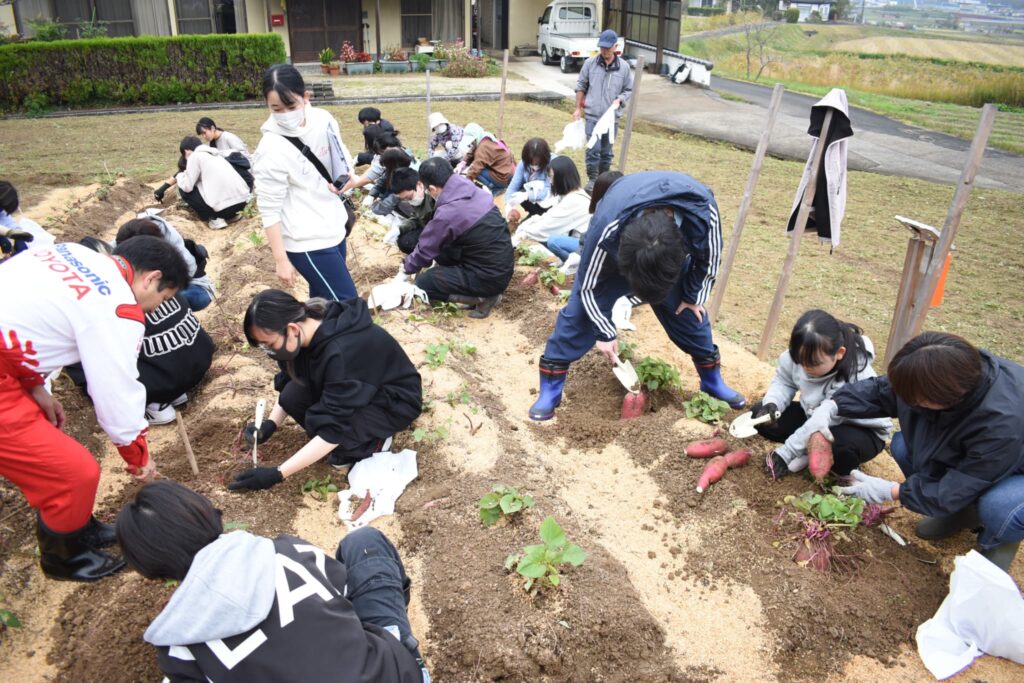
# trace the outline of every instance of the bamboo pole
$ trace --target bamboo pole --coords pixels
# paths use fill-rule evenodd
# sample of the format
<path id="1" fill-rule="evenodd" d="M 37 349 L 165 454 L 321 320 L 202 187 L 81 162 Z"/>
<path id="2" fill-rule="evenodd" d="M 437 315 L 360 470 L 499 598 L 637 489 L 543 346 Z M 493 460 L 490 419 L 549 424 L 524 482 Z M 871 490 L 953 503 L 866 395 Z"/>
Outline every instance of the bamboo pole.
<path id="1" fill-rule="evenodd" d="M 827 146 L 828 133 L 830 129 L 833 110 L 828 107 L 819 135 L 810 171 L 810 176 L 801 201 L 790 242 L 789 248 L 777 286 L 767 321 L 760 342 L 757 353 L 759 359 L 766 360 L 769 348 L 782 311 L 785 295 L 795 264 L 803 234 L 806 230 L 807 223 L 816 190 L 819 169 Z"/>
<path id="2" fill-rule="evenodd" d="M 503 131 L 507 81 L 509 52 L 507 48 L 503 50 L 503 61 L 501 83 L 497 126 L 496 135 L 499 140 L 501 140 Z"/>
<path id="3" fill-rule="evenodd" d="M 194 475 L 198 475 L 199 472 L 195 455 L 191 446 L 190 442 L 180 410 L 175 410 L 178 432 L 183 444 L 185 448 L 187 458 Z"/>
<path id="4" fill-rule="evenodd" d="M 713 296 L 708 311 L 712 324 L 716 321 L 724 296 L 747 216 L 757 184 L 775 121 L 777 117 L 785 87 L 779 82 L 773 90 L 765 126 L 761 134 L 735 221 L 726 258 L 719 271 Z"/>
<path id="5" fill-rule="evenodd" d="M 634 82 L 627 115 L 626 125 L 624 130 L 619 158 L 619 171 L 625 173 L 628 153 L 636 108 L 643 74 L 644 74 L 645 60 L 643 56 L 639 56 L 636 65 Z"/>
<path id="6" fill-rule="evenodd" d="M 914 303 L 907 326 L 907 339 L 913 338 L 922 331 L 933 294 L 936 289 L 947 258 L 951 250 L 961 219 L 972 189 L 977 171 L 982 159 L 987 141 L 992 129 L 996 112 L 995 104 L 984 104 L 973 141 L 938 241 L 933 250 L 928 268 L 923 280 L 915 293 Z"/>

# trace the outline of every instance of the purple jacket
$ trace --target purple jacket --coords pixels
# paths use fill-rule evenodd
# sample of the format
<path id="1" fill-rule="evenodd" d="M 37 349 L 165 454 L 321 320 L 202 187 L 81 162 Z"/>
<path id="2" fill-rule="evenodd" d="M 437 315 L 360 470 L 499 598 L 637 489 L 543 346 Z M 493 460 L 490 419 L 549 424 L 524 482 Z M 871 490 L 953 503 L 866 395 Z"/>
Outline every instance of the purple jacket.
<path id="1" fill-rule="evenodd" d="M 425 226 L 415 249 L 404 261 L 403 266 L 406 273 L 413 274 L 429 266 L 437 257 L 445 246 L 457 239 L 477 224 L 494 206 L 492 194 L 478 187 L 464 176 L 453 174 L 448 180 L 436 201 L 433 217 Z"/>

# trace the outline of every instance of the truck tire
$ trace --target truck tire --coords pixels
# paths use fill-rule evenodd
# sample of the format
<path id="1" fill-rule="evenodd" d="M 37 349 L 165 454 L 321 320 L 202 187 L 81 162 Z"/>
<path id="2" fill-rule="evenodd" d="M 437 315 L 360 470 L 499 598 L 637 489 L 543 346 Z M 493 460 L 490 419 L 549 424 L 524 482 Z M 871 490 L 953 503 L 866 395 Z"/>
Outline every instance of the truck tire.
<path id="1" fill-rule="evenodd" d="M 576 69 L 576 60 L 567 56 L 563 54 L 560 59 L 560 69 L 562 73 L 573 73 Z"/>
<path id="2" fill-rule="evenodd" d="M 556 63 L 556 61 L 551 59 L 546 46 L 541 46 L 541 54 L 542 64 L 547 65 L 552 65 Z"/>

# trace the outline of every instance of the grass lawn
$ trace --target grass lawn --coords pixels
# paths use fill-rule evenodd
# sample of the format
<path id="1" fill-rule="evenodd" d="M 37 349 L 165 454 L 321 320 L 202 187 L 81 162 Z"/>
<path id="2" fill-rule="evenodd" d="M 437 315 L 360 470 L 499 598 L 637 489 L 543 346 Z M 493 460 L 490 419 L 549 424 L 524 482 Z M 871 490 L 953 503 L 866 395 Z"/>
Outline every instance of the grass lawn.
<path id="1" fill-rule="evenodd" d="M 851 172 L 842 247 L 833 254 L 810 238 L 805 241 L 772 351 L 781 353 L 792 322 L 808 307 L 822 307 L 865 328 L 882 355 L 907 242 L 907 232 L 892 219 L 898 213 L 941 227 L 953 191 L 951 187 L 918 180 Z M 149 182 L 165 177 L 175 168 L 179 138 L 192 132 L 199 115 L 211 115 L 221 127 L 239 134 L 253 149 L 259 139 L 258 127 L 267 116 L 264 110 L 211 110 L 200 113 L 170 113 L 0 121 L 0 176 L 17 184 L 27 208 L 51 189 L 92 183 L 118 173 Z M 931 313 L 928 327 L 954 332 L 1019 361 L 1024 360 L 1024 302 L 1019 295 L 1024 269 L 1024 220 L 1020 194 L 976 188 L 964 213 L 943 305 Z M 804 164 L 768 158 L 764 166 L 716 331 L 755 349 L 770 304 L 787 245 L 783 230 Z M 633 137 L 630 170 L 669 169 L 687 172 L 714 188 L 721 210 L 727 240 L 753 156 L 748 152 L 682 135 L 666 135 L 641 129 Z M 504 137 L 517 154 L 525 140 L 536 135 L 558 140 L 569 115 L 560 109 L 513 101 L 507 106 Z M 384 106 L 383 113 L 404 135 L 405 142 L 422 154 L 425 144 L 424 106 L 419 102 Z M 459 124 L 476 120 L 487 128 L 496 124 L 496 104 L 459 102 L 437 108 Z M 361 143 L 356 117 L 359 106 L 329 107 L 338 119 L 350 147 Z M 572 156 L 582 169 L 582 152 L 573 152 Z"/>

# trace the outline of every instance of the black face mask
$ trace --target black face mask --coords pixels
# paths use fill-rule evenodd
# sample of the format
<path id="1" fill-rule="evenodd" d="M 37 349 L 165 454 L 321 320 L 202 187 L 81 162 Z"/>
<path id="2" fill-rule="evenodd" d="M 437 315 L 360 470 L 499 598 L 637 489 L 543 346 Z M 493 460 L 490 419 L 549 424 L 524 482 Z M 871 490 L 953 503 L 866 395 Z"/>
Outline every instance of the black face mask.
<path id="1" fill-rule="evenodd" d="M 293 361 L 297 357 L 301 350 L 302 346 L 302 333 L 300 329 L 297 335 L 297 343 L 296 347 L 292 352 L 287 349 L 289 339 L 286 334 L 285 342 L 280 349 L 263 348 L 264 352 L 273 360 L 283 362 Z"/>

